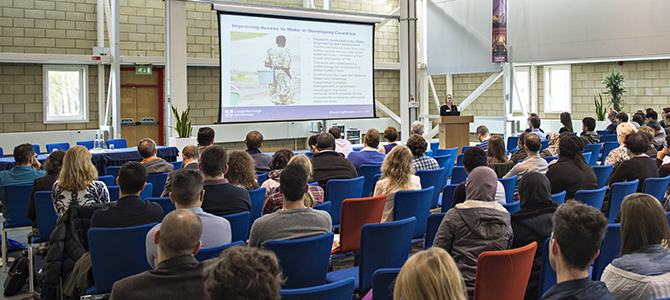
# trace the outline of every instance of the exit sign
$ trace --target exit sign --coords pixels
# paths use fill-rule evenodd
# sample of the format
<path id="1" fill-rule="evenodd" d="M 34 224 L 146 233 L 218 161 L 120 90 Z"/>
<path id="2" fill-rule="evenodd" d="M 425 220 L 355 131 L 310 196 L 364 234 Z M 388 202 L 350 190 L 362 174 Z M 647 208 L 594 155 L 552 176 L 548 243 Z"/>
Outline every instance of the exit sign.
<path id="1" fill-rule="evenodd" d="M 136 71 L 136 75 L 152 75 L 152 65 L 150 64 L 140 64 L 142 65 L 137 64 L 135 67 Z"/>

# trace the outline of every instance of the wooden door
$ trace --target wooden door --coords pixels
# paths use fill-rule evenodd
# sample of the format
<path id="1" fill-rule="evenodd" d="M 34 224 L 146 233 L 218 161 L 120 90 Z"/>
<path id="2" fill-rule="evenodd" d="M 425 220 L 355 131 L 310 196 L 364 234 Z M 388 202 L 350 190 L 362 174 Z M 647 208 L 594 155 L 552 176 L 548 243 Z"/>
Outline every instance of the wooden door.
<path id="1" fill-rule="evenodd" d="M 121 119 L 132 119 L 132 123 L 121 123 L 121 136 L 127 140 L 129 147 L 134 147 L 142 138 L 151 138 L 159 145 L 163 145 L 162 110 L 163 112 L 162 104 L 163 78 L 161 69 L 153 68 L 153 75 L 136 75 L 134 68 L 122 68 L 121 79 Z M 153 122 L 146 120 L 153 117 Z"/>

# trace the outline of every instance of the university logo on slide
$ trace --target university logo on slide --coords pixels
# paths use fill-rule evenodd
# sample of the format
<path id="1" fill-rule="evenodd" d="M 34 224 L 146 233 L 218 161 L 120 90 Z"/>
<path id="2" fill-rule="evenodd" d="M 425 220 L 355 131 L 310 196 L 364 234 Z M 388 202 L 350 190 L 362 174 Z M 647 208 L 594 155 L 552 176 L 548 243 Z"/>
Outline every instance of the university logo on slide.
<path id="1" fill-rule="evenodd" d="M 233 110 L 225 110 L 225 112 L 224 112 L 226 117 L 229 118 L 231 118 L 233 115 Z"/>

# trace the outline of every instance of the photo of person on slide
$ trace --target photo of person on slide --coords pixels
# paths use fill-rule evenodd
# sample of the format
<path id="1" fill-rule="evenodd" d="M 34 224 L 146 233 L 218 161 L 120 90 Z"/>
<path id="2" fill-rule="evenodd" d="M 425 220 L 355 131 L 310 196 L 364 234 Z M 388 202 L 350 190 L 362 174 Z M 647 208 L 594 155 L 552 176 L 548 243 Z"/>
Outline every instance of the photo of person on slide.
<path id="1" fill-rule="evenodd" d="M 294 98 L 296 90 L 295 86 L 295 82 L 290 73 L 291 59 L 290 49 L 286 48 L 287 38 L 282 35 L 276 36 L 276 45 L 268 49 L 265 60 L 265 67 L 271 68 L 274 73 L 274 82 L 269 85 L 270 96 L 270 101 L 276 105 L 287 105 L 294 104 Z"/>

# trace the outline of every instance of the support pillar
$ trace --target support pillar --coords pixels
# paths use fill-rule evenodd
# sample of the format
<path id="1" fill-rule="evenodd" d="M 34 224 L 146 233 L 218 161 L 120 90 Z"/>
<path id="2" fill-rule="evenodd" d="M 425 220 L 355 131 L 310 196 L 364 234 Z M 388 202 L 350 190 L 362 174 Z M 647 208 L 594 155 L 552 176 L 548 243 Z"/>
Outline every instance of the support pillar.
<path id="1" fill-rule="evenodd" d="M 417 75 L 416 44 L 416 4 L 415 0 L 400 0 L 399 42 L 400 56 L 400 103 L 401 125 L 401 139 L 404 143 L 409 136 L 411 123 L 416 120 L 416 114 L 410 114 L 409 101 L 416 100 L 417 94 L 417 85 L 416 81 Z"/>
<path id="2" fill-rule="evenodd" d="M 182 0 L 166 0 L 166 87 L 164 113 L 165 124 L 172 126 L 172 117 L 171 106 L 174 106 L 180 112 L 186 109 L 188 105 L 187 96 L 187 73 L 186 14 L 186 2 Z M 170 137 L 177 135 L 173 128 L 166 130 L 167 138 L 164 140 L 168 141 Z"/>

